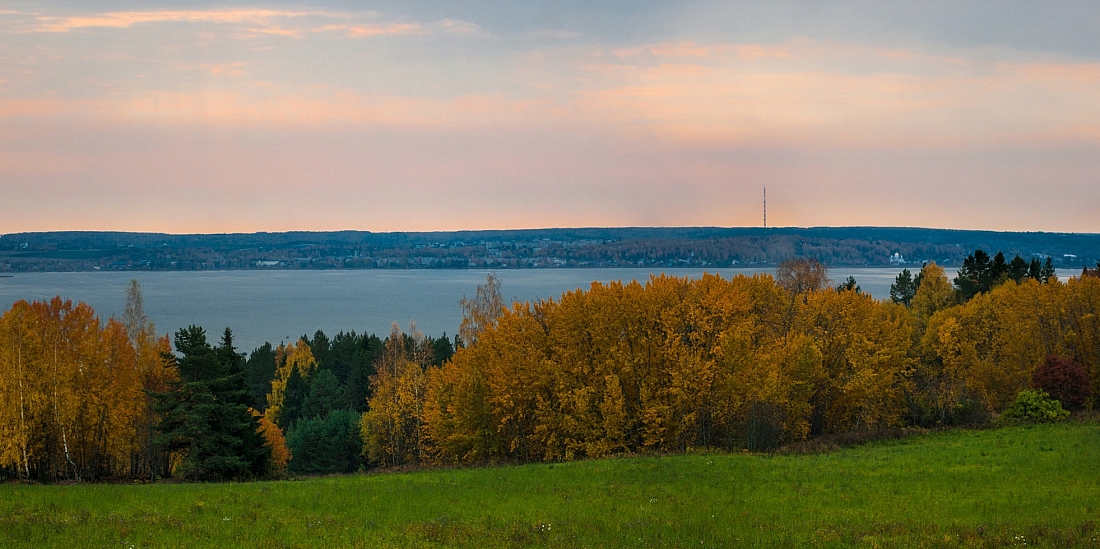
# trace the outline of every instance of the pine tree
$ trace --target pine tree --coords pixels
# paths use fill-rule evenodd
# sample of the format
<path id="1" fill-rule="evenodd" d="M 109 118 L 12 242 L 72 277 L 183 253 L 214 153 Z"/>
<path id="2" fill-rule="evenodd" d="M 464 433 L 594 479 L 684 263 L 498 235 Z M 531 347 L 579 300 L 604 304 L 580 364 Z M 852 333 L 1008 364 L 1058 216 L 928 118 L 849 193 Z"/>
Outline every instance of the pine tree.
<path id="1" fill-rule="evenodd" d="M 301 417 L 310 419 L 327 417 L 333 411 L 344 408 L 346 404 L 346 396 L 344 387 L 340 385 L 338 380 L 332 372 L 326 369 L 322 369 L 310 380 L 308 393 L 302 402 Z"/>
<path id="2" fill-rule="evenodd" d="M 1028 272 L 1028 276 L 1036 281 L 1043 282 L 1041 275 L 1042 266 L 1040 262 L 1037 258 L 1033 258 L 1029 264 Z"/>
<path id="3" fill-rule="evenodd" d="M 246 361 L 247 377 L 252 395 L 252 406 L 262 413 L 268 406 L 267 395 L 271 388 L 271 383 L 276 373 L 276 352 L 274 347 L 266 341 L 263 345 L 253 350 Z"/>
<path id="4" fill-rule="evenodd" d="M 896 278 L 890 289 L 890 297 L 893 302 L 897 304 L 902 304 L 907 307 L 910 306 L 912 299 L 916 292 L 917 286 L 912 275 L 908 269 L 904 269 Z"/>
<path id="5" fill-rule="evenodd" d="M 861 289 L 854 277 L 850 275 L 843 283 L 839 284 L 836 288 L 837 291 L 853 291 L 858 294 L 861 293 Z"/>
<path id="6" fill-rule="evenodd" d="M 1018 283 L 1022 282 L 1026 278 L 1028 277 L 1028 270 L 1029 266 L 1027 262 L 1017 254 L 1008 266 L 1008 277 Z"/>
<path id="7" fill-rule="evenodd" d="M 285 431 L 289 431 L 298 419 L 302 417 L 303 405 L 310 388 L 308 381 L 302 376 L 296 365 L 292 365 L 290 374 L 287 380 L 284 396 L 283 403 L 276 418 L 277 425 Z"/>
<path id="8" fill-rule="evenodd" d="M 1039 272 L 1039 278 L 1040 282 L 1045 283 L 1056 276 L 1056 271 L 1052 264 L 1052 259 L 1048 256 L 1045 261 Z"/>
<path id="9" fill-rule="evenodd" d="M 182 455 L 179 473 L 195 480 L 241 479 L 262 474 L 270 461 L 270 449 L 257 429 L 259 423 L 248 411 L 249 393 L 241 356 L 233 348 L 231 332 L 227 329 L 220 346 L 215 349 L 208 344 L 204 329 L 193 325 L 176 332 L 175 345 L 180 357 L 173 357 L 180 379 L 169 384 L 169 392 L 155 394 L 158 412 L 162 414 L 157 441 L 162 448 Z"/>
<path id="10" fill-rule="evenodd" d="M 215 349 L 221 369 L 221 375 L 216 384 L 216 397 L 222 409 L 219 419 L 219 430 L 227 433 L 230 438 L 240 440 L 239 454 L 248 467 L 247 475 L 252 476 L 259 476 L 267 472 L 271 459 L 271 450 L 259 429 L 258 419 L 250 412 L 252 398 L 247 379 L 244 356 L 236 351 L 231 330 L 227 327 L 223 333 L 220 345 Z"/>

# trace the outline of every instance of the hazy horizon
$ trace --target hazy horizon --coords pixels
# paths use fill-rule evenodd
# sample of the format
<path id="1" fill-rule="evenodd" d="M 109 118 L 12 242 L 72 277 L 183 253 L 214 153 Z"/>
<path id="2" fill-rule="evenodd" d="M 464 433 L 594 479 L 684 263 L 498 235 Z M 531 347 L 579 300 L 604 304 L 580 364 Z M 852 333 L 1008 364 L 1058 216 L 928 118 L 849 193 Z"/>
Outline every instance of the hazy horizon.
<path id="1" fill-rule="evenodd" d="M 837 229 L 904 229 L 942 231 L 969 231 L 1003 233 L 1027 233 L 1078 234 L 1083 235 L 1100 234 L 1100 230 L 1088 231 L 1005 230 L 975 229 L 964 229 L 948 227 L 883 226 L 859 225 L 778 226 L 774 227 L 769 225 L 766 229 L 761 226 L 721 226 L 705 225 L 691 226 L 687 225 L 667 226 L 606 226 L 591 225 L 587 226 L 551 226 L 504 228 L 470 228 L 435 230 L 411 230 L 377 231 L 362 229 L 310 229 L 302 230 L 294 229 L 277 231 L 260 229 L 256 230 L 220 232 L 185 232 L 129 230 L 71 229 L 52 230 L 0 232 L 0 236 L 17 234 L 78 232 L 99 233 L 163 234 L 171 236 L 205 235 L 260 234 L 266 233 L 273 234 L 298 232 L 319 233 L 362 232 L 376 234 L 399 233 L 454 233 L 477 232 L 532 231 L 623 229 L 729 229 L 733 230 L 752 229 L 784 231 L 788 230 Z"/>

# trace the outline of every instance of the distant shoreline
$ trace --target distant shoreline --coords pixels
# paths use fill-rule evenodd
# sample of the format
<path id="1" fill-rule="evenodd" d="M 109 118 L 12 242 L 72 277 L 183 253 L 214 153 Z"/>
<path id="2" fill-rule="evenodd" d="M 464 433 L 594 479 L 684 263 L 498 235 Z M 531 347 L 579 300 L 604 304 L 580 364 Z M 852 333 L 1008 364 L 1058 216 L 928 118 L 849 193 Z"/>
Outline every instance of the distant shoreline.
<path id="1" fill-rule="evenodd" d="M 911 268 L 933 261 L 943 266 L 957 266 L 976 249 L 1003 253 L 1009 261 L 1017 254 L 1026 260 L 1050 257 L 1057 269 L 1080 271 L 1084 267 L 1094 268 L 1100 258 L 1100 234 L 977 231 L 896 227 L 786 227 L 765 229 L 745 227 L 628 227 L 620 228 L 576 228 L 475 231 L 374 233 L 365 231 L 211 234 L 174 235 L 170 234 L 110 232 L 43 232 L 0 235 L 0 272 L 173 271 L 377 269 L 495 270 L 584 268 L 769 268 L 789 258 L 811 257 L 831 267 L 888 267 Z"/>

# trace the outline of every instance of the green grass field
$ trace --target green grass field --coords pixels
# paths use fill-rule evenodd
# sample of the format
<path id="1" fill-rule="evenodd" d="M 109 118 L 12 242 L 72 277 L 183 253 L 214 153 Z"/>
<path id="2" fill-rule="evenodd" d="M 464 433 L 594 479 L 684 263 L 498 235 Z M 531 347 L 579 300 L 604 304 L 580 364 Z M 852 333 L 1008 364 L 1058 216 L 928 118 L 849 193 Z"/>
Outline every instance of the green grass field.
<path id="1" fill-rule="evenodd" d="M 472 547 L 1004 547 L 1100 547 L 1100 424 L 1092 422 L 933 434 L 812 455 L 699 455 L 611 459 L 575 463 L 335 477 L 314 480 L 233 484 L 91 485 L 51 486 L 0 485 L 0 547 L 310 547 L 449 546 Z"/>

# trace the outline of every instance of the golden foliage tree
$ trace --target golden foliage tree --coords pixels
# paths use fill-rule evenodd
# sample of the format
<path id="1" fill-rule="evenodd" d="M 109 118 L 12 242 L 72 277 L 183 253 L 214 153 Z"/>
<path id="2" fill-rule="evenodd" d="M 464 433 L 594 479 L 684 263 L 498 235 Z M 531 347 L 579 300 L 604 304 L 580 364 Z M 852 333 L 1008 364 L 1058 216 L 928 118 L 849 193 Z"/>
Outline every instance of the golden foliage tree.
<path id="1" fill-rule="evenodd" d="M 281 475 L 286 472 L 287 465 L 292 457 L 282 430 L 274 423 L 270 421 L 265 417 L 254 410 L 250 410 L 258 419 L 259 423 L 258 430 L 263 436 L 266 442 L 271 448 L 271 465 L 274 473 Z"/>
<path id="2" fill-rule="evenodd" d="M 534 304 L 516 304 L 481 333 L 476 343 L 457 352 L 449 363 L 430 374 L 424 422 L 434 459 L 444 462 L 565 460 L 635 451 L 681 451 L 695 447 L 770 446 L 809 435 L 816 422 L 821 433 L 897 425 L 903 412 L 905 382 L 911 363 L 912 321 L 904 307 L 878 302 L 866 295 L 814 287 L 783 288 L 767 275 L 726 280 L 709 274 L 696 281 L 662 276 L 639 282 L 600 284 Z"/>
<path id="3" fill-rule="evenodd" d="M 911 302 L 911 309 L 917 318 L 926 321 L 932 317 L 936 312 L 944 309 L 954 304 L 955 298 L 955 291 L 945 273 L 943 268 L 931 261 L 922 268 L 920 276 L 921 282 Z"/>
<path id="4" fill-rule="evenodd" d="M 432 360 L 432 349 L 429 341 L 416 329 L 414 323 L 410 327 L 410 334 L 403 334 L 398 325 L 394 323 L 374 375 L 371 380 L 371 396 L 360 423 L 365 455 L 370 461 L 389 466 L 421 462 L 428 453 L 423 433 L 423 423 L 428 375 L 426 371 Z"/>
<path id="5" fill-rule="evenodd" d="M 0 411 L 0 428 L 4 442 L 0 447 L 0 467 L 15 466 L 23 476 L 48 480 L 63 479 L 80 480 L 146 472 L 150 462 L 140 427 L 147 424 L 147 401 L 145 396 L 148 380 L 142 365 L 155 368 L 154 359 L 140 357 L 131 341 L 125 324 L 112 319 L 103 324 L 89 306 L 55 298 L 48 302 L 17 302 L 0 320 L 0 399 L 4 404 Z"/>
<path id="6" fill-rule="evenodd" d="M 271 382 L 271 391 L 267 398 L 268 407 L 263 413 L 269 422 L 278 424 L 283 407 L 287 383 L 291 376 L 292 372 L 296 370 L 303 378 L 307 378 L 317 367 L 318 363 L 309 344 L 304 338 L 300 338 L 297 344 L 292 343 L 279 346 L 276 350 L 276 369 L 274 377 Z"/>

